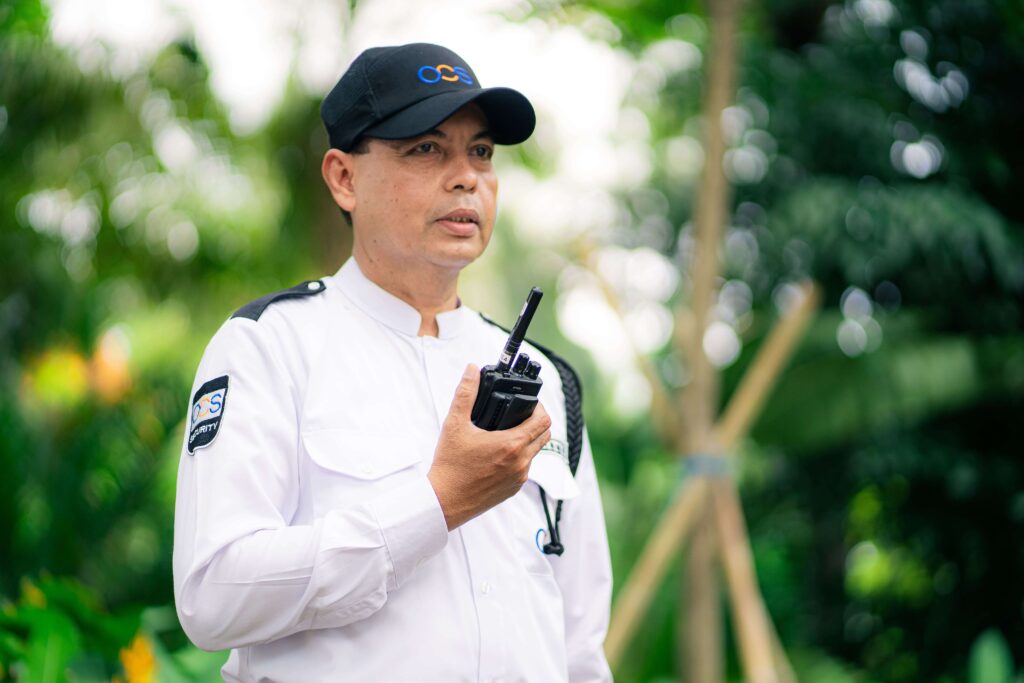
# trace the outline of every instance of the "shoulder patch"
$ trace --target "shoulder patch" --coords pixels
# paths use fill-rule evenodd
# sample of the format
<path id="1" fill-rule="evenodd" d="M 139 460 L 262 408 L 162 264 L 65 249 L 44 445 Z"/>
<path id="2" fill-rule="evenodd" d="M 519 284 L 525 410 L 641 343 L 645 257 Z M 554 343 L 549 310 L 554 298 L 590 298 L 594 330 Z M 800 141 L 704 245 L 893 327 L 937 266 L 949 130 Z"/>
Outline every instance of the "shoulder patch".
<path id="1" fill-rule="evenodd" d="M 322 293 L 326 288 L 321 280 L 312 280 L 303 282 L 291 288 L 266 295 L 255 300 L 238 309 L 231 318 L 246 318 L 257 321 L 268 306 L 278 301 L 289 299 L 309 297 Z"/>
<path id="2" fill-rule="evenodd" d="M 190 413 L 187 451 L 191 456 L 197 449 L 207 446 L 216 438 L 226 406 L 226 398 L 229 378 L 226 374 L 206 382 L 195 392 L 192 402 Z"/>
<path id="3" fill-rule="evenodd" d="M 561 379 L 566 412 L 568 445 L 565 458 L 574 476 L 578 467 L 582 446 L 583 421 L 582 406 L 582 387 L 575 369 L 563 358 L 546 347 L 527 337 L 525 340 L 531 344 L 547 356 L 554 365 Z M 486 322 L 510 334 L 510 330 L 480 313 L 481 318 Z"/>

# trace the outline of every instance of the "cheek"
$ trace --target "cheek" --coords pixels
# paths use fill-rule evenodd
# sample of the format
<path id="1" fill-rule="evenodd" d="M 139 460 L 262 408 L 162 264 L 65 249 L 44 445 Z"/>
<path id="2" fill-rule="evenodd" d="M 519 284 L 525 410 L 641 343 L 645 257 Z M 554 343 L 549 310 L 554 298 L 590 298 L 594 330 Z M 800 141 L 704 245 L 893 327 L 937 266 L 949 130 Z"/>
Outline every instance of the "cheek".
<path id="1" fill-rule="evenodd" d="M 408 216 L 410 209 L 410 198 L 408 192 L 403 191 L 403 187 L 401 181 L 393 177 L 375 179 L 377 181 L 365 187 L 367 203 L 373 207 L 372 211 L 374 223 L 378 225 L 395 225 L 398 218 Z"/>
<path id="2" fill-rule="evenodd" d="M 483 180 L 486 191 L 486 197 L 485 201 L 487 205 L 485 208 L 493 219 L 495 212 L 498 193 L 498 181 L 497 176 L 493 173 L 489 173 Z"/>
<path id="3" fill-rule="evenodd" d="M 431 179 L 425 179 L 415 174 L 408 174 L 404 175 L 394 174 L 386 180 L 386 187 L 382 189 L 388 199 L 386 204 L 395 211 L 400 211 L 407 220 L 413 217 L 426 213 L 431 206 L 436 194 L 435 190 L 430 184 Z"/>

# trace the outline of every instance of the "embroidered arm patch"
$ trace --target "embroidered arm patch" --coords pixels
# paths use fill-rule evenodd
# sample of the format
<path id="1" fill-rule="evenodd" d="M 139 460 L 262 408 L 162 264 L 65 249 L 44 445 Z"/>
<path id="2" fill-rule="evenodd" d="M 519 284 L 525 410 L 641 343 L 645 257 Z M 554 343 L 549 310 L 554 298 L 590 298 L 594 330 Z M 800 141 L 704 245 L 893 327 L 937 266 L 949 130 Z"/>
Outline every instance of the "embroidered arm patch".
<path id="1" fill-rule="evenodd" d="M 187 451 L 190 455 L 194 453 L 196 449 L 207 446 L 216 438 L 226 406 L 226 396 L 228 388 L 228 375 L 223 375 L 205 383 L 196 391 L 191 405 Z"/>
<path id="2" fill-rule="evenodd" d="M 558 439 L 552 438 L 541 448 L 541 451 L 550 451 L 557 455 L 568 467 L 569 461 L 568 448 L 566 442 Z"/>

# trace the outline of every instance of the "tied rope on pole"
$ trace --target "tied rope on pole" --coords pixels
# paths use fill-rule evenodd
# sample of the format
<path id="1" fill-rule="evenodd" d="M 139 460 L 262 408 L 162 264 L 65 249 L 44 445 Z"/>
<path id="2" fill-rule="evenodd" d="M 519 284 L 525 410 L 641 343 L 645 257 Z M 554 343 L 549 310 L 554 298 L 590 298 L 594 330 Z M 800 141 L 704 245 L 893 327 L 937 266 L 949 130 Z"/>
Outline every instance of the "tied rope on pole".
<path id="1" fill-rule="evenodd" d="M 721 479 L 732 477 L 734 473 L 734 468 L 732 460 L 722 455 L 710 453 L 694 453 L 680 457 L 680 483 L 689 478 Z"/>

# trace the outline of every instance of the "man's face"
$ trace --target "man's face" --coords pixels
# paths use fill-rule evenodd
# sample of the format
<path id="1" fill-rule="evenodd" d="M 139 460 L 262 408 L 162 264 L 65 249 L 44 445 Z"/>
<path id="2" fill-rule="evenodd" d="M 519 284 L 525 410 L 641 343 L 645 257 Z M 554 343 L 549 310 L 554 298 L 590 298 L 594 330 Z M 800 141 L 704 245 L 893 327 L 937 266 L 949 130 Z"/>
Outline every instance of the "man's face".
<path id="1" fill-rule="evenodd" d="M 352 215 L 357 245 L 372 258 L 385 261 L 384 265 L 398 268 L 429 264 L 447 268 L 462 268 L 480 256 L 489 242 L 495 218 L 497 183 L 491 160 L 494 144 L 489 134 L 486 118 L 476 105 L 470 103 L 432 130 L 415 138 L 391 141 L 369 139 L 368 153 L 352 155 Z"/>

